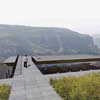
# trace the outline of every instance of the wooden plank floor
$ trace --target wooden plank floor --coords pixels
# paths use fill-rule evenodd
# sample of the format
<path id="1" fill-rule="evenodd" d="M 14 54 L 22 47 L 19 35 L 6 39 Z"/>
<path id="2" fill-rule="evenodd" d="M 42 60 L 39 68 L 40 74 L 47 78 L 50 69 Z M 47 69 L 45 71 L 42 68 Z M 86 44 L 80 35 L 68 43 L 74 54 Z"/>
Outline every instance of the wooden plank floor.
<path id="1" fill-rule="evenodd" d="M 57 93 L 56 95 L 56 93 L 50 85 L 47 79 L 47 78 L 44 77 L 33 62 L 32 63 L 31 57 L 28 57 L 28 65 L 31 65 L 27 68 L 25 68 L 24 65 L 24 57 L 20 57 L 18 63 L 22 63 L 20 64 L 16 64 L 20 66 L 16 66 L 18 67 L 22 67 L 22 74 L 17 76 L 16 77 L 16 74 L 12 80 L 12 89 L 9 100 L 51 100 L 49 99 L 54 100 L 61 100 L 60 95 L 59 97 Z"/>

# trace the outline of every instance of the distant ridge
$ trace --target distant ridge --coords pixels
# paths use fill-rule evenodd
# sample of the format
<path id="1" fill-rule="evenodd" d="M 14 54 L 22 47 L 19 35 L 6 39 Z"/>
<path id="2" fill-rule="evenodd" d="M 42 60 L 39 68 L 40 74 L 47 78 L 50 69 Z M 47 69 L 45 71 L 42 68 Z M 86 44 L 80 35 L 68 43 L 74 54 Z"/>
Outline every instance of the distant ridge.
<path id="1" fill-rule="evenodd" d="M 95 34 L 97 35 L 93 35 L 94 40 L 94 44 L 97 45 L 100 49 L 100 34 Z"/>
<path id="2" fill-rule="evenodd" d="M 76 54 L 98 54 L 100 53 L 98 47 L 94 45 L 93 38 L 91 36 L 78 33 L 79 32 L 75 32 L 69 29 L 64 28 L 50 27 L 37 27 L 25 26 L 19 25 L 21 26 L 15 25 L 0 25 L 0 56 L 7 57 L 9 56 L 13 56 L 18 54 L 22 55 L 26 54 L 31 55 L 59 55 Z"/>

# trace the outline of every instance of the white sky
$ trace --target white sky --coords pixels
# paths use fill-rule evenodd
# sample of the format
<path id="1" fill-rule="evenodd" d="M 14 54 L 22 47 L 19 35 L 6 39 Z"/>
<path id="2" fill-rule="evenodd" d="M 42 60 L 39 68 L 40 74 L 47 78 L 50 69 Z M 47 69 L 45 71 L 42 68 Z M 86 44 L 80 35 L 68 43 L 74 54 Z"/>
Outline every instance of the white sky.
<path id="1" fill-rule="evenodd" d="M 69 28 L 82 33 L 89 34 L 100 34 L 100 0 L 0 0 L 0 24 L 11 24 L 24 25 L 39 26 L 46 27 L 44 26 L 51 27 L 64 27 Z"/>

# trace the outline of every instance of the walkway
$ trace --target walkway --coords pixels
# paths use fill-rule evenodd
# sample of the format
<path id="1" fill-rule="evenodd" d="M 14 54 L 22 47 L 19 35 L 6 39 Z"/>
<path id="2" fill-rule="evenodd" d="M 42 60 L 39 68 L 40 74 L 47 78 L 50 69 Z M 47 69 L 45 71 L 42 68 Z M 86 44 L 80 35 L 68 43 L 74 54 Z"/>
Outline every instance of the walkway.
<path id="1" fill-rule="evenodd" d="M 20 66 L 17 66 L 17 67 L 21 66 L 19 67 L 22 67 L 22 75 L 18 75 L 18 76 L 15 75 L 12 82 L 12 87 L 11 94 L 9 100 L 51 100 L 49 99 L 54 100 L 61 100 L 61 99 L 56 93 L 50 85 L 47 79 L 47 78 L 44 77 L 33 62 L 32 63 L 31 57 L 28 57 L 28 63 L 29 67 L 27 68 L 25 68 L 23 67 L 24 57 L 22 57 L 18 58 L 23 60 L 19 60 L 18 63 L 22 63 L 18 65 Z M 17 72 L 18 72 L 18 71 L 16 67 Z M 19 68 L 18 69 L 20 70 Z"/>
<path id="2" fill-rule="evenodd" d="M 22 57 L 20 55 L 17 62 L 16 69 L 14 75 L 15 76 L 21 75 L 22 73 Z"/>

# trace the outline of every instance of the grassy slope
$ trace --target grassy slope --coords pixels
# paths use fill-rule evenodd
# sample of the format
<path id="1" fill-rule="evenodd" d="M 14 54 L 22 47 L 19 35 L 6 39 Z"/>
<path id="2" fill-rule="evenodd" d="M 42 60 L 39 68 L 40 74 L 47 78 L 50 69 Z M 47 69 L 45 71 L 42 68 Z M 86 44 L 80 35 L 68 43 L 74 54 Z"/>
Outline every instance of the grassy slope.
<path id="1" fill-rule="evenodd" d="M 53 85 L 54 88 L 59 95 L 65 100 L 100 100 L 100 73 L 97 74 L 91 74 L 79 77 L 65 77 L 61 79 L 52 80 L 52 78 L 50 82 L 52 86 Z"/>

